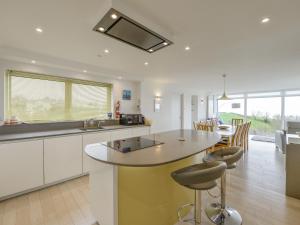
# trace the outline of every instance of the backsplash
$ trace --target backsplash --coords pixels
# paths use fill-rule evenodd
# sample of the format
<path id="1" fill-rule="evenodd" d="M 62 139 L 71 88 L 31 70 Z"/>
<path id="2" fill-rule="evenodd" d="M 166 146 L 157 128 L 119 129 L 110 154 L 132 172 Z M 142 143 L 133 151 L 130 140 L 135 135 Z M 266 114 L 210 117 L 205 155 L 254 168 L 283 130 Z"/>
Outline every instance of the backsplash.
<path id="1" fill-rule="evenodd" d="M 60 130 L 73 129 L 83 128 L 84 124 L 84 121 L 65 121 L 61 122 L 54 122 L 40 123 L 36 123 L 28 124 L 30 123 L 25 123 L 14 125 L 6 125 L 0 126 L 0 135 L 10 134 L 21 133 L 35 132 L 46 131 Z M 101 126 L 119 125 L 119 120 L 101 120 Z M 98 121 L 100 120 L 95 120 L 96 123 L 100 122 Z"/>

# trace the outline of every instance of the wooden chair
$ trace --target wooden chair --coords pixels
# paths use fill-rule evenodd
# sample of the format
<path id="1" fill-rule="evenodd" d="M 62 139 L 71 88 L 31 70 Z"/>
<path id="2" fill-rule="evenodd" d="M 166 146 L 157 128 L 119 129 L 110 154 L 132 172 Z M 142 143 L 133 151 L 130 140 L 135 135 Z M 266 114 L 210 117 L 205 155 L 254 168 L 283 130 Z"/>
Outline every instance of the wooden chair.
<path id="1" fill-rule="evenodd" d="M 232 136 L 231 140 L 223 140 L 215 145 L 212 151 L 215 151 L 225 147 L 238 146 L 240 146 L 241 141 L 241 137 L 243 126 L 244 125 L 237 125 L 235 131 L 234 135 Z"/>
<path id="2" fill-rule="evenodd" d="M 213 132 L 213 128 L 215 128 L 213 126 L 207 123 L 199 123 L 197 126 L 197 130 L 208 131 L 209 132 Z"/>
<path id="3" fill-rule="evenodd" d="M 243 124 L 243 119 L 235 118 L 233 118 L 232 121 L 232 126 L 236 126 L 242 124 Z"/>
<path id="4" fill-rule="evenodd" d="M 193 126 L 196 131 L 197 129 L 198 121 L 193 121 Z"/>
<path id="5" fill-rule="evenodd" d="M 244 141 L 244 149 L 247 150 L 248 150 L 249 146 L 249 132 L 251 125 L 251 121 L 247 123 L 245 134 Z"/>

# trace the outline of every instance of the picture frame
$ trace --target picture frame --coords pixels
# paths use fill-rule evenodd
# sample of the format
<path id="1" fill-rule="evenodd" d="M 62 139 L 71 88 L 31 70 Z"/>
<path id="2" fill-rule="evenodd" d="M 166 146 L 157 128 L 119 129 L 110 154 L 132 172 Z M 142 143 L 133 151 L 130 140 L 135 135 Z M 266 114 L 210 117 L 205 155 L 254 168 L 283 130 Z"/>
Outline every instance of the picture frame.
<path id="1" fill-rule="evenodd" d="M 131 100 L 131 90 L 123 90 L 122 96 L 122 100 Z"/>

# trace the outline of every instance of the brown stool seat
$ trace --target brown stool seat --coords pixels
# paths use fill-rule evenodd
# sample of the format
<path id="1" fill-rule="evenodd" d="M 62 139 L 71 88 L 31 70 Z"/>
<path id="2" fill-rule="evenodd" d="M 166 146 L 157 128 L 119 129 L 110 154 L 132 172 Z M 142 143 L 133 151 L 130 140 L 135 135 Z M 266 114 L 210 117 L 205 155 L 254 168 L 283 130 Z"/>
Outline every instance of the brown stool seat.
<path id="1" fill-rule="evenodd" d="M 242 151 L 240 147 L 226 147 L 221 149 L 207 154 L 203 159 L 204 162 L 209 162 L 222 161 L 226 163 L 227 165 L 227 169 L 231 169 L 236 168 L 236 162 L 240 160 L 243 154 L 243 149 Z"/>
<path id="2" fill-rule="evenodd" d="M 226 164 L 223 162 L 216 161 L 214 162 L 207 162 L 186 167 L 175 171 L 171 173 L 172 178 L 179 184 L 194 190 L 207 190 L 212 188 L 216 186 L 216 179 L 220 178 L 223 174 L 224 173 L 226 168 Z"/>

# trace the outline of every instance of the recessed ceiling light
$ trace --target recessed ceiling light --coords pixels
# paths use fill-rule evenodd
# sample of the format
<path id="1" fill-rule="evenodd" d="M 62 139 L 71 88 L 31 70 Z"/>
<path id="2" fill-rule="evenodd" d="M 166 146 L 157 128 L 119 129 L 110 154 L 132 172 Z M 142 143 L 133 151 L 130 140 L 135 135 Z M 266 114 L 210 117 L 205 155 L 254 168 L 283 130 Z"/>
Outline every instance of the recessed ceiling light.
<path id="1" fill-rule="evenodd" d="M 166 42 L 164 42 L 163 45 L 165 45 L 165 46 L 169 44 Z"/>
<path id="2" fill-rule="evenodd" d="M 187 46 L 185 48 L 186 51 L 190 50 L 190 48 L 191 47 Z"/>
<path id="3" fill-rule="evenodd" d="M 147 66 L 150 64 L 147 62 L 145 62 L 144 65 Z"/>
<path id="4" fill-rule="evenodd" d="M 34 64 L 37 62 L 34 60 L 32 60 L 31 63 Z"/>
<path id="5" fill-rule="evenodd" d="M 103 27 L 99 27 L 98 30 L 102 32 L 106 31 L 105 30 Z"/>
<path id="6" fill-rule="evenodd" d="M 115 20 L 116 19 L 119 17 L 115 14 L 111 14 L 111 18 Z"/>
<path id="7" fill-rule="evenodd" d="M 84 73 L 87 73 L 87 70 L 83 70 Z"/>
<path id="8" fill-rule="evenodd" d="M 268 23 L 270 20 L 270 18 L 266 17 L 262 19 L 261 22 L 262 23 Z"/>
<path id="9" fill-rule="evenodd" d="M 37 31 L 35 32 L 42 33 L 43 31 L 43 29 L 39 27 L 38 26 L 35 30 Z"/>
<path id="10" fill-rule="evenodd" d="M 153 52 L 153 49 L 149 49 L 149 52 Z"/>
<path id="11" fill-rule="evenodd" d="M 104 50 L 105 53 L 109 53 L 109 50 L 107 49 Z"/>
<path id="12" fill-rule="evenodd" d="M 124 79 L 121 77 L 123 76 L 121 76 L 116 77 L 120 80 Z"/>

